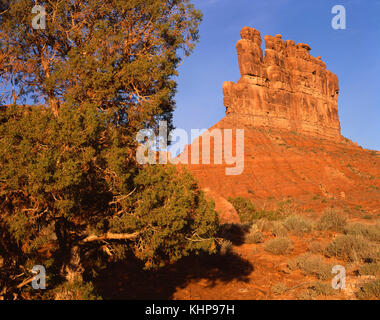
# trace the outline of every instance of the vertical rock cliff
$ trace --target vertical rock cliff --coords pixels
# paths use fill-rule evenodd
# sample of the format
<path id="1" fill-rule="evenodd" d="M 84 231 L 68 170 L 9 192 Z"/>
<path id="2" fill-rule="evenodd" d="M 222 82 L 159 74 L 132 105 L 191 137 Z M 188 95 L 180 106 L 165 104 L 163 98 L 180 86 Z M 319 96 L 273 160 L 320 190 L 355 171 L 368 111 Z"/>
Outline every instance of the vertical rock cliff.
<path id="1" fill-rule="evenodd" d="M 306 44 L 297 44 L 291 40 L 284 41 L 280 35 L 273 36 L 265 35 L 265 56 L 262 51 L 262 39 L 259 31 L 246 27 L 241 30 L 241 39 L 237 44 L 238 59 L 241 78 L 237 83 L 225 82 L 223 86 L 224 100 L 227 116 L 231 115 L 241 123 L 250 124 L 256 126 L 266 126 L 336 139 L 340 139 L 340 125 L 337 105 L 339 90 L 338 77 L 326 69 L 326 64 L 319 58 L 315 58 L 308 53 L 312 49 Z"/>

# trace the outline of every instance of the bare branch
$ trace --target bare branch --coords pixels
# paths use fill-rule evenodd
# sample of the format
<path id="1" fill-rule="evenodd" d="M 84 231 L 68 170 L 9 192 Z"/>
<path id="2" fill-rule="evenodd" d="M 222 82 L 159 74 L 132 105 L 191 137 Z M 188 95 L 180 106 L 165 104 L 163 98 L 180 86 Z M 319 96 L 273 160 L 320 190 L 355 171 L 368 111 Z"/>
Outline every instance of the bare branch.
<path id="1" fill-rule="evenodd" d="M 107 240 L 134 240 L 138 237 L 139 233 L 137 231 L 136 233 L 128 234 L 123 234 L 107 233 L 101 236 L 91 235 L 82 240 L 80 243 L 86 243 L 98 241 Z"/>

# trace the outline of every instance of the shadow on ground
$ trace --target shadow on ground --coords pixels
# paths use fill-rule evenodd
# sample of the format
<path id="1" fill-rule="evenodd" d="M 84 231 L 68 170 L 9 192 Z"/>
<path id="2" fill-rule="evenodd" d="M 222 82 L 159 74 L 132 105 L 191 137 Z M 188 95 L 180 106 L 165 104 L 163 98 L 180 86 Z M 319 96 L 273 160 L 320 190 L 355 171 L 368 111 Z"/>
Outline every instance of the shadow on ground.
<path id="1" fill-rule="evenodd" d="M 213 287 L 217 282 L 227 283 L 233 280 L 248 282 L 248 275 L 253 271 L 253 267 L 249 262 L 234 254 L 229 254 L 225 256 L 215 255 L 211 256 L 205 255 L 186 257 L 176 264 L 169 266 L 157 271 L 144 271 L 140 262 L 136 261 L 135 259 L 129 258 L 128 263 L 120 263 L 110 266 L 95 282 L 96 289 L 102 295 L 103 299 L 150 300 L 156 299 L 165 300 L 170 300 L 178 288 L 184 288 L 189 282 L 202 279 L 206 279 L 209 287 Z"/>

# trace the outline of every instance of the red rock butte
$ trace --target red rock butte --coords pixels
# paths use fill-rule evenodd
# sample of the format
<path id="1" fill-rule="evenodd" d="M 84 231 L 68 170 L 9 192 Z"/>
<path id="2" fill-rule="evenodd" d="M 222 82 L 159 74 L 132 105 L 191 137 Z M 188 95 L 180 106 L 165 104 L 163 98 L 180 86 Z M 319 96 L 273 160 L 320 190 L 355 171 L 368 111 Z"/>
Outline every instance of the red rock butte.
<path id="1" fill-rule="evenodd" d="M 200 153 L 203 147 L 204 134 L 186 148 L 184 154 L 189 160 L 187 167 L 198 180 L 202 188 L 215 200 L 216 208 L 224 222 L 238 222 L 238 218 L 227 198 L 240 196 L 251 199 L 260 206 L 277 205 L 281 199 L 289 197 L 295 200 L 304 210 L 320 210 L 336 205 L 347 210 L 358 208 L 368 214 L 380 214 L 380 160 L 378 151 L 365 150 L 352 141 L 341 136 L 337 105 L 339 89 L 337 76 L 326 69 L 325 63 L 309 54 L 310 48 L 307 44 L 297 44 L 289 40 L 285 41 L 279 36 L 265 36 L 266 49 L 264 57 L 261 47 L 261 36 L 257 30 L 246 27 L 241 30 L 241 39 L 237 44 L 237 48 L 241 78 L 237 83 L 229 82 L 224 83 L 223 87 L 226 116 L 211 128 L 208 133 L 216 129 L 244 129 L 244 170 L 242 174 L 233 176 L 226 175 L 226 168 L 232 167 L 224 161 L 222 164 L 210 163 L 191 164 L 191 154 Z M 225 147 L 219 145 L 215 146 L 209 135 L 211 157 Z M 236 148 L 232 145 L 232 150 L 236 153 Z"/>
<path id="2" fill-rule="evenodd" d="M 265 35 L 265 43 L 266 47 L 264 56 L 261 48 L 262 40 L 260 32 L 252 28 L 244 27 L 241 31 L 241 39 L 237 44 L 237 49 L 241 78 L 237 83 L 225 82 L 223 86 L 224 100 L 227 115 L 234 117 L 240 122 L 253 125 L 287 129 L 293 131 L 335 139 L 340 139 L 340 125 L 337 105 L 339 90 L 338 77 L 326 69 L 326 65 L 319 57 L 315 58 L 308 53 L 312 49 L 306 44 L 297 44 L 291 40 L 284 41 L 280 35 L 273 36 Z"/>

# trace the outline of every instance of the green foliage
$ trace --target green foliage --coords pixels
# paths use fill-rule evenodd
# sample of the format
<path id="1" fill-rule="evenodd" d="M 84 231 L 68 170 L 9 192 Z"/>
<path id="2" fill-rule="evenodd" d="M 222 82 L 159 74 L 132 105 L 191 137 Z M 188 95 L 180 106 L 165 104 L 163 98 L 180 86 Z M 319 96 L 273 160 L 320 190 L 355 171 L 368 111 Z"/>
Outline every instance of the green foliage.
<path id="1" fill-rule="evenodd" d="M 86 1 L 78 0 L 65 1 L 55 0 L 42 3 L 47 13 L 46 30 L 35 30 L 31 27 L 33 0 L 15 0 L 10 3 L 8 10 L 1 15 L 0 36 L 0 75 L 6 91 L 4 96 L 16 104 L 26 98 L 33 98 L 40 103 L 47 104 L 56 111 L 62 103 L 67 102 L 71 105 L 86 107 L 94 105 L 105 110 L 112 109 L 115 114 L 115 121 L 127 122 L 133 128 L 153 124 L 160 119 L 171 121 L 176 83 L 173 78 L 184 55 L 190 55 L 198 40 L 198 27 L 203 15 L 186 0 L 90 0 Z"/>
<path id="2" fill-rule="evenodd" d="M 271 221 L 278 220 L 284 217 L 284 213 L 285 209 L 283 205 L 277 210 L 271 211 L 257 210 L 255 206 L 251 201 L 251 200 L 240 197 L 234 198 L 229 197 L 229 202 L 233 205 L 239 216 L 242 223 L 249 225 L 260 219 L 264 218 Z"/>
<path id="3" fill-rule="evenodd" d="M 82 282 L 76 282 L 72 284 L 65 283 L 55 289 L 54 290 L 54 299 L 57 300 L 101 300 L 101 297 L 97 294 L 96 294 L 94 286 L 90 283 Z"/>
<path id="4" fill-rule="evenodd" d="M 283 255 L 289 253 L 293 250 L 293 246 L 292 242 L 289 238 L 285 237 L 279 237 L 270 240 L 266 242 L 264 247 L 265 251 L 266 251 L 275 255 Z"/>
<path id="5" fill-rule="evenodd" d="M 33 0 L 16 0 L 7 3 L 7 10 L 0 15 L 0 84 L 3 101 L 14 103 L 0 109 L 0 262 L 7 265 L 7 269 L 0 277 L 0 283 L 17 293 L 16 284 L 8 279 L 18 274 L 28 274 L 32 265 L 41 264 L 46 266 L 52 284 L 60 286 L 58 295 L 72 299 L 93 299 L 91 284 L 82 283 L 82 279 L 90 281 L 108 262 L 124 259 L 130 251 L 150 269 L 177 261 L 183 256 L 203 250 L 211 253 L 216 251 L 214 240 L 218 226 L 218 219 L 213 204 L 207 202 L 193 178 L 183 170 L 175 167 L 148 166 L 142 167 L 136 163 L 137 133 L 142 129 L 157 129 L 159 120 L 167 120 L 171 129 L 177 70 L 182 58 L 191 53 L 198 39 L 198 29 L 202 14 L 186 0 L 111 0 L 67 1 L 55 0 L 44 3 L 47 14 L 47 29 L 35 31 L 30 25 Z M 27 99 L 33 99 L 38 106 L 16 106 Z"/>
<path id="6" fill-rule="evenodd" d="M 191 252 L 202 250 L 215 253 L 214 237 L 218 230 L 218 218 L 213 206 L 206 201 L 203 194 L 190 174 L 186 172 L 178 172 L 174 166 L 147 166 L 135 179 L 136 193 L 122 206 L 118 216 L 113 218 L 110 226 L 112 232 L 125 233 L 139 232 L 138 245 L 132 249 L 137 257 L 146 262 L 146 267 L 154 267 L 161 266 L 165 263 L 172 263 Z"/>
<path id="7" fill-rule="evenodd" d="M 96 274 L 95 269 L 102 268 L 106 261 L 105 252 L 113 259 L 124 259 L 126 251 L 131 250 L 137 257 L 145 262 L 146 268 L 154 268 L 176 261 L 192 252 L 203 250 L 211 253 L 215 251 L 214 237 L 218 228 L 218 221 L 214 206 L 206 201 L 196 182 L 188 173 L 173 166 L 149 166 L 139 169 L 128 156 L 131 150 L 121 142 L 119 131 L 107 121 L 107 117 L 88 107 L 84 112 L 72 112 L 71 108 L 62 107 L 59 117 L 54 117 L 49 110 L 33 109 L 26 113 L 17 108 L 8 108 L 7 121 L 0 126 L 0 179 L 3 183 L 0 187 L 0 221 L 8 235 L 4 242 L 13 243 L 14 250 L 4 253 L 9 259 L 16 250 L 21 253 L 13 258 L 31 265 L 35 263 L 52 266 L 48 272 L 55 273 L 62 269 L 59 264 L 65 263 L 64 257 L 70 258 L 72 248 L 79 246 L 83 264 L 87 274 Z M 108 233 L 125 234 L 136 234 L 134 241 L 112 241 L 100 251 L 94 251 L 97 241 L 82 243 L 85 238 L 101 236 Z"/>

